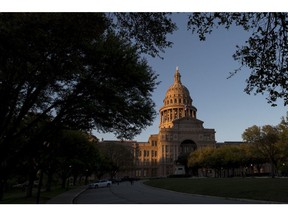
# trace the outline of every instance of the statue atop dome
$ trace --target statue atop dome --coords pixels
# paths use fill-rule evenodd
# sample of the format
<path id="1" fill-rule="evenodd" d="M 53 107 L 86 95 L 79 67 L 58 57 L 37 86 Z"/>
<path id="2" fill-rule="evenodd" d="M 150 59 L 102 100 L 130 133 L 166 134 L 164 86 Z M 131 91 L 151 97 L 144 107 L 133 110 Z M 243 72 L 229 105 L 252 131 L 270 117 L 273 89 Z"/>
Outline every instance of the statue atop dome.
<path id="1" fill-rule="evenodd" d="M 179 72 L 179 68 L 177 65 L 176 70 L 174 76 L 174 83 L 180 83 L 181 85 L 181 76 Z"/>

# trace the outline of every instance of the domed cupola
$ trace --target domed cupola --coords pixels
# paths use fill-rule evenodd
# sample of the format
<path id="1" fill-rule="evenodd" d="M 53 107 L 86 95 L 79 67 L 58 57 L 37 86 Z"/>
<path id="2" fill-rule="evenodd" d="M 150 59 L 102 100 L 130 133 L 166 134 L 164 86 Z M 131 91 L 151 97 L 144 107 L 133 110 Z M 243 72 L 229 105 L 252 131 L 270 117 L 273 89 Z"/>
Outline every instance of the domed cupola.
<path id="1" fill-rule="evenodd" d="M 176 67 L 176 70 L 174 76 L 174 82 L 169 88 L 166 93 L 165 97 L 163 101 L 164 102 L 164 106 L 160 109 L 160 128 L 169 128 L 173 126 L 173 120 L 185 117 L 196 118 L 196 114 L 197 110 L 193 105 L 192 107 L 192 100 L 190 96 L 189 90 L 181 83 L 181 75 L 180 75 L 178 67 Z"/>

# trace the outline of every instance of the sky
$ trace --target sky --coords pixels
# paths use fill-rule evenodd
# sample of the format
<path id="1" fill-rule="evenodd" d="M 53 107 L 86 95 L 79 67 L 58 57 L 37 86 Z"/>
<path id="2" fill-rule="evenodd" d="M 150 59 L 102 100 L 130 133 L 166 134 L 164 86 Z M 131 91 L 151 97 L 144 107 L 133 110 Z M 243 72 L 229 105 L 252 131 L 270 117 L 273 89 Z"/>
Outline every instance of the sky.
<path id="1" fill-rule="evenodd" d="M 156 110 L 158 114 L 152 126 L 146 128 L 140 135 L 136 136 L 133 140 L 144 142 L 148 141 L 150 134 L 157 134 L 159 131 L 159 110 L 163 105 L 163 100 L 168 89 L 173 83 L 173 78 L 175 70 L 178 65 L 181 76 L 182 84 L 188 88 L 194 105 L 197 109 L 197 118 L 204 121 L 204 128 L 214 128 L 216 132 L 215 138 L 217 142 L 232 141 L 242 141 L 242 134 L 246 128 L 255 125 L 262 126 L 267 124 L 276 125 L 281 121 L 281 117 L 286 115 L 287 108 L 284 107 L 283 100 L 278 100 L 278 107 L 272 107 L 267 102 L 265 95 L 248 95 L 243 91 L 246 85 L 245 80 L 248 78 L 249 70 L 243 70 L 228 80 L 229 72 L 232 72 L 241 65 L 231 57 L 236 49 L 236 45 L 244 45 L 248 37 L 248 33 L 237 27 L 228 30 L 221 28 L 214 30 L 211 34 L 207 36 L 206 41 L 200 41 L 196 35 L 192 35 L 191 31 L 187 31 L 187 22 L 189 13 L 174 13 L 173 18 L 179 29 L 167 38 L 174 43 L 172 48 L 168 48 L 161 55 L 164 59 L 148 57 L 148 63 L 159 76 L 157 80 L 161 82 L 157 87 L 152 96 L 156 106 Z M 117 138 L 112 134 L 104 134 L 94 133 L 99 139 L 112 140 Z"/>

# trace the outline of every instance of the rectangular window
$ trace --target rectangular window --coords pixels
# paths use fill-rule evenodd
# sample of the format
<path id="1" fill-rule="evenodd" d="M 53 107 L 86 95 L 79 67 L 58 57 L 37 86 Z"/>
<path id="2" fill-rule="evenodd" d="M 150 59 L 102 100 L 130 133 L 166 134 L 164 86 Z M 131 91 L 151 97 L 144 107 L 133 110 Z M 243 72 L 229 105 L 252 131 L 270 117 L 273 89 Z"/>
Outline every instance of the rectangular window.
<path id="1" fill-rule="evenodd" d="M 155 157 L 157 157 L 157 151 L 155 151 Z"/>

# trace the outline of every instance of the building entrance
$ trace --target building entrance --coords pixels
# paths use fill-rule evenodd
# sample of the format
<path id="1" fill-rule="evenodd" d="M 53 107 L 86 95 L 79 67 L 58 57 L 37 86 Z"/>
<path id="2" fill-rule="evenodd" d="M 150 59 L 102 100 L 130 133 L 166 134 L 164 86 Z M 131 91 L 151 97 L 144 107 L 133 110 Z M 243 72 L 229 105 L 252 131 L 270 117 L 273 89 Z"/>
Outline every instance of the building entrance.
<path id="1" fill-rule="evenodd" d="M 191 152 L 196 150 L 197 148 L 197 146 L 195 142 L 191 140 L 184 140 L 180 145 L 180 152 L 183 154 L 187 154 Z"/>

